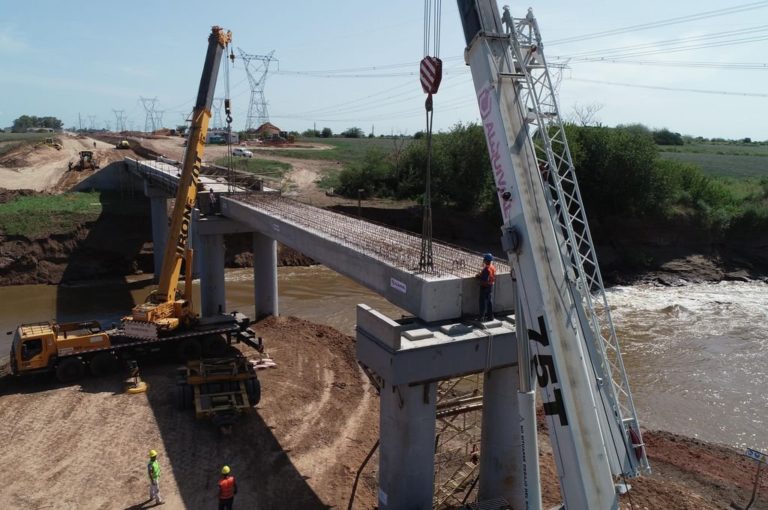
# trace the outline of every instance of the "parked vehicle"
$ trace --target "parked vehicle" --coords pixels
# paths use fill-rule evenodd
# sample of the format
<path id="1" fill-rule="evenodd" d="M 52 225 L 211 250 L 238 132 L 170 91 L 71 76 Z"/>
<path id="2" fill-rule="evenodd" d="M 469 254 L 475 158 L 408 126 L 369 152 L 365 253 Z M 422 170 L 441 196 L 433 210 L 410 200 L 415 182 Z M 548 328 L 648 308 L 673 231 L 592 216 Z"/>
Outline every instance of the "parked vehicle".
<path id="1" fill-rule="evenodd" d="M 232 156 L 252 158 L 254 156 L 253 155 L 252 151 L 239 147 L 237 147 L 232 150 Z"/>

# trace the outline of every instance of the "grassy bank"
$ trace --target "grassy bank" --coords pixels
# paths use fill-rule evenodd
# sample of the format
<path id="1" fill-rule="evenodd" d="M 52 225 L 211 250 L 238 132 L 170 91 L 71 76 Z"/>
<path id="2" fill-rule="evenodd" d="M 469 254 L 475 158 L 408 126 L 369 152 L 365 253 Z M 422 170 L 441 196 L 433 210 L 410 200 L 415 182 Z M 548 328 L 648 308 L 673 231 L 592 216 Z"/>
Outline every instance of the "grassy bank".
<path id="1" fill-rule="evenodd" d="M 292 166 L 290 164 L 278 161 L 253 158 L 233 158 L 233 169 L 245 171 L 269 178 L 274 179 L 281 179 L 285 173 L 291 170 Z M 216 159 L 215 164 L 222 166 L 228 166 L 228 157 Z"/>
<path id="2" fill-rule="evenodd" d="M 411 143 L 413 139 L 369 138 L 303 138 L 296 143 L 306 143 L 330 145 L 333 148 L 322 150 L 297 149 L 273 150 L 260 150 L 259 153 L 301 159 L 306 159 L 339 162 L 345 166 L 362 162 L 370 151 L 375 149 L 388 153 L 401 150 Z"/>
<path id="3" fill-rule="evenodd" d="M 69 193 L 61 195 L 50 195 L 22 196 L 8 202 L 0 204 L 0 233 L 11 236 L 22 236 L 30 238 L 42 237 L 48 234 L 72 231 L 79 224 L 97 219 L 102 212 L 103 207 L 100 193 L 92 192 L 90 193 Z"/>
<path id="4" fill-rule="evenodd" d="M 664 159 L 695 164 L 707 175 L 717 177 L 725 177 L 736 178 L 768 176 L 768 145 L 756 144 L 727 144 L 701 143 L 699 144 L 688 144 L 680 146 L 660 146 L 660 157 Z"/>

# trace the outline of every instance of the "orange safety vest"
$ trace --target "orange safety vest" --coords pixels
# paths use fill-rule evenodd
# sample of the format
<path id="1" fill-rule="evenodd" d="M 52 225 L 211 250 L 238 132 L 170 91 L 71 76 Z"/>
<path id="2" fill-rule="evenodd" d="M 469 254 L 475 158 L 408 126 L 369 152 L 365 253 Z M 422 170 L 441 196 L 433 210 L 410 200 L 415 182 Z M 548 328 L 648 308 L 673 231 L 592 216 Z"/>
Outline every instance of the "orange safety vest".
<path id="1" fill-rule="evenodd" d="M 235 478 L 232 476 L 227 476 L 226 478 L 222 479 L 218 482 L 219 488 L 219 499 L 225 500 L 226 499 L 230 499 L 234 497 L 235 489 Z"/>
<path id="2" fill-rule="evenodd" d="M 486 287 L 490 287 L 494 285 L 495 281 L 496 273 L 496 269 L 493 264 L 489 264 L 483 268 L 483 271 L 488 270 L 488 279 L 485 281 L 481 281 L 481 286 Z M 482 270 L 481 273 L 482 275 Z"/>

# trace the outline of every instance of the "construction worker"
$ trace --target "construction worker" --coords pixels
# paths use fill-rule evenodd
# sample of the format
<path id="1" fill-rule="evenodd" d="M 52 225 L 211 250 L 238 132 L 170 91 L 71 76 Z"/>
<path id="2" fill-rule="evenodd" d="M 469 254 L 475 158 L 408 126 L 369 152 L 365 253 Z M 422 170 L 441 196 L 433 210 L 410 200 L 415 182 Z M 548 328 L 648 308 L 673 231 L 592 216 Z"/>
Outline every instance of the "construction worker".
<path id="1" fill-rule="evenodd" d="M 218 483 L 219 491 L 219 510 L 232 510 L 234 497 L 238 490 L 235 478 L 232 474 L 229 466 L 226 465 L 221 468 L 221 478 Z"/>
<path id="2" fill-rule="evenodd" d="M 212 187 L 210 187 L 209 190 L 209 214 L 216 214 L 218 211 L 218 203 L 217 198 Z"/>
<path id="3" fill-rule="evenodd" d="M 147 470 L 150 483 L 150 492 L 149 501 L 154 499 L 156 505 L 162 505 L 163 501 L 159 491 L 159 487 L 160 467 L 157 461 L 157 452 L 154 450 L 149 450 L 149 461 L 147 465 Z"/>
<path id="4" fill-rule="evenodd" d="M 492 305 L 493 290 L 496 274 L 496 269 L 493 263 L 493 256 L 489 253 L 483 254 L 483 267 L 481 271 L 477 273 L 475 277 L 480 280 L 479 305 L 479 321 L 488 321 L 493 320 L 493 303 Z"/>

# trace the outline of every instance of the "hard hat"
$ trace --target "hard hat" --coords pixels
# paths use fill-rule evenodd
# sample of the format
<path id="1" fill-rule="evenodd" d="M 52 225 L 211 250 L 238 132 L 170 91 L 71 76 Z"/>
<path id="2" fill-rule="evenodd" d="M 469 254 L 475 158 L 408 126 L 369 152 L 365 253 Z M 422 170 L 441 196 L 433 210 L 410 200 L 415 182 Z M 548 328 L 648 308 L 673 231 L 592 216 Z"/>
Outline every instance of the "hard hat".
<path id="1" fill-rule="evenodd" d="M 491 262 L 495 259 L 494 258 L 491 253 L 485 253 L 483 256 L 483 261 L 486 262 Z"/>
<path id="2" fill-rule="evenodd" d="M 230 472 L 231 471 L 229 466 L 226 465 L 222 467 L 221 472 L 223 474 L 229 474 Z"/>
<path id="3" fill-rule="evenodd" d="M 152 458 L 157 457 L 157 452 L 154 450 L 150 450 L 149 453 L 149 457 Z"/>

